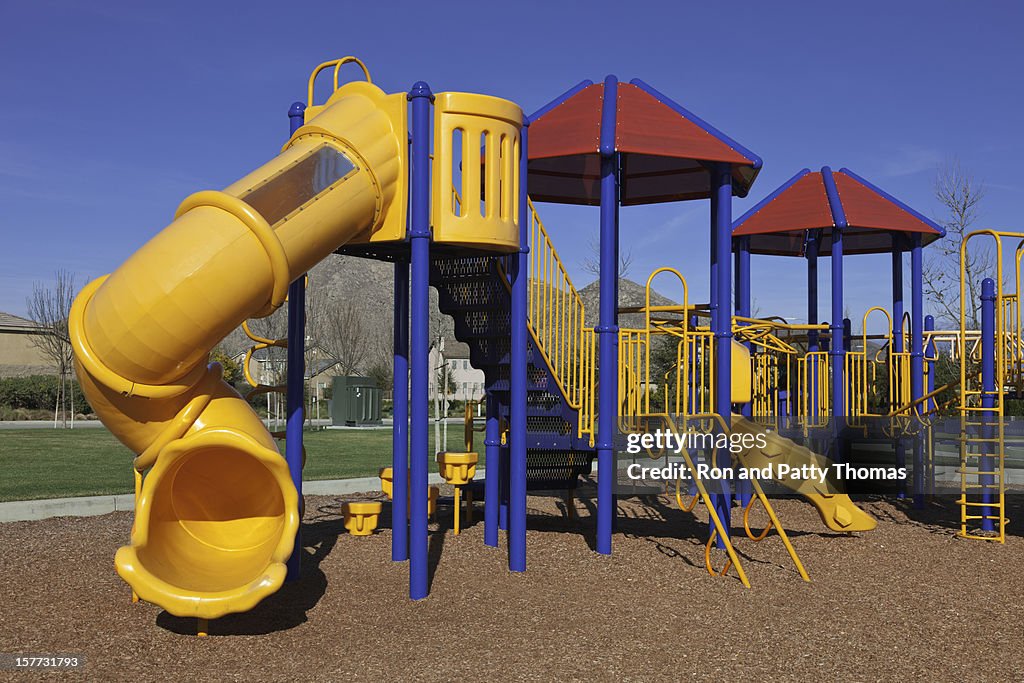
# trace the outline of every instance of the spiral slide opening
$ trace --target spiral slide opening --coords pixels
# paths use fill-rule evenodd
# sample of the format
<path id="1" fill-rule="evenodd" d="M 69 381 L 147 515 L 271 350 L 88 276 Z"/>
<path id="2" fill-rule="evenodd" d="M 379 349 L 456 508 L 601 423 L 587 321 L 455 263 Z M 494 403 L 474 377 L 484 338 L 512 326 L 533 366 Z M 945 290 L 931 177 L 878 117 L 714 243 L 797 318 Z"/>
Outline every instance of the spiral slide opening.
<path id="1" fill-rule="evenodd" d="M 144 600 L 150 592 L 160 592 L 167 610 L 181 616 L 192 616 L 202 602 L 208 617 L 242 610 L 278 589 L 285 576 L 285 562 L 291 553 L 298 524 L 297 495 L 283 457 L 238 431 L 203 431 L 167 445 L 144 483 L 132 546 L 120 550 L 116 562 L 119 572 Z"/>

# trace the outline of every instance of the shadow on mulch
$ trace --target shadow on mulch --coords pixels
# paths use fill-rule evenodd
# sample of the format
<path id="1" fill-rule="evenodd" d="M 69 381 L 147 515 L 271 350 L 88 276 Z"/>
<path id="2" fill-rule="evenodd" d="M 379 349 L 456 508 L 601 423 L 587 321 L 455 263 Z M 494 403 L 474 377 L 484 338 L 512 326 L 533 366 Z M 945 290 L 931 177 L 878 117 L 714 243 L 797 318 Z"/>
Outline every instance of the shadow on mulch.
<path id="1" fill-rule="evenodd" d="M 950 496 L 943 496 L 924 502 L 921 506 L 916 505 L 912 497 L 897 499 L 893 497 L 873 497 L 869 500 L 889 503 L 893 509 L 883 511 L 879 506 L 873 506 L 869 511 L 877 518 L 893 524 L 909 524 L 925 529 L 931 533 L 943 535 L 960 532 L 960 507 L 956 499 Z M 1006 536 L 1024 536 L 1024 498 L 1019 490 L 1007 490 L 1004 513 L 1008 520 L 1005 528 Z"/>
<path id="2" fill-rule="evenodd" d="M 317 508 L 317 513 L 301 524 L 301 535 L 304 551 L 302 556 L 300 577 L 298 581 L 285 583 L 281 589 L 261 602 L 252 611 L 227 615 L 216 620 L 211 636 L 249 635 L 262 635 L 290 629 L 307 622 L 306 613 L 315 606 L 326 592 L 328 584 L 327 577 L 319 566 L 335 547 L 339 535 L 345 533 L 339 510 L 334 510 L 335 506 L 328 505 Z M 157 625 L 176 634 L 193 636 L 196 632 L 197 622 L 196 618 L 178 617 L 164 611 L 157 616 Z"/>

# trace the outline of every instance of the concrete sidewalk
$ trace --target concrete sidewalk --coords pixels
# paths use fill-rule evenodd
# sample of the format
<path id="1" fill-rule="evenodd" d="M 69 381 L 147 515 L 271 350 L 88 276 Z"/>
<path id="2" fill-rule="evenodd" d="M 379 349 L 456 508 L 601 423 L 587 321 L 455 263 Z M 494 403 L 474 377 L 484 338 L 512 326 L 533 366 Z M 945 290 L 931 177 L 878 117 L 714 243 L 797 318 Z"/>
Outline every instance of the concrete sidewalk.
<path id="1" fill-rule="evenodd" d="M 134 507 L 134 495 L 130 494 L 4 502 L 0 503 L 0 523 L 7 522 L 40 520 L 55 517 L 79 517 L 101 515 L 119 511 L 132 511 Z M 341 495 L 366 492 L 375 492 L 380 490 L 380 479 L 376 476 L 362 478 L 307 481 L 303 483 L 303 494 L 308 495 Z M 445 483 L 439 474 L 431 473 L 428 477 L 429 483 L 435 485 Z M 477 476 L 482 477 L 485 471 L 477 470 Z"/>

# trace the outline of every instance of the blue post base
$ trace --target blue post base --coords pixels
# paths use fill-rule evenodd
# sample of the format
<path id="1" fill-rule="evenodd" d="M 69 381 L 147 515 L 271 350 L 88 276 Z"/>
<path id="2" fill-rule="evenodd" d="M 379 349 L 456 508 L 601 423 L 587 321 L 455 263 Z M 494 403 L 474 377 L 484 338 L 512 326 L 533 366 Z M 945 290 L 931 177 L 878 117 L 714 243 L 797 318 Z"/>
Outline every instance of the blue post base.
<path id="1" fill-rule="evenodd" d="M 487 407 L 485 441 L 485 502 L 484 525 L 484 541 L 486 546 L 497 547 L 498 543 L 499 511 L 501 497 L 500 478 L 500 428 L 497 407 L 497 401 L 489 392 L 486 403 Z"/>

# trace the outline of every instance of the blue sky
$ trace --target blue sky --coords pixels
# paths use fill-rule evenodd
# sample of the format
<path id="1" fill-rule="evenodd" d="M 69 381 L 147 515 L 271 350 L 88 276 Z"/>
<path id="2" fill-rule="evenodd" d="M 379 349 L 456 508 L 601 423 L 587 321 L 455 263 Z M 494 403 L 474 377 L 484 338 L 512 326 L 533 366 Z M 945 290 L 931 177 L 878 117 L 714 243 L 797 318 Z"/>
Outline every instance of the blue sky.
<path id="1" fill-rule="evenodd" d="M 288 104 L 302 98 L 309 70 L 324 59 L 352 53 L 366 60 L 379 86 L 404 91 L 416 80 L 427 80 L 435 90 L 469 90 L 507 97 L 531 112 L 583 78 L 642 78 L 762 156 L 766 164 L 749 198 L 735 202 L 736 217 L 802 167 L 849 167 L 931 217 L 940 215 L 931 191 L 936 165 L 955 156 L 989 186 L 979 227 L 1024 228 L 1018 220 L 1024 192 L 1016 167 L 1024 151 L 1021 135 L 1024 7 L 1014 2 L 639 2 L 446 2 L 160 3 L 37 1 L 5 4 L 0 30 L 0 78 L 4 102 L 0 115 L 0 310 L 22 315 L 33 280 L 48 280 L 59 266 L 90 278 L 110 271 L 168 222 L 181 199 L 195 190 L 224 187 L 273 155 L 286 137 Z M 630 277 L 640 281 L 657 265 L 674 265 L 687 276 L 694 300 L 707 299 L 707 202 L 624 208 L 621 243 L 636 257 Z M 804 315 L 805 270 L 797 260 L 754 257 L 754 296 L 761 313 L 794 317 Z M 579 268 L 597 231 L 597 209 L 541 205 L 541 213 L 579 286 L 593 278 Z M 890 299 L 887 257 L 854 257 L 846 266 L 849 309 L 853 315 Z M 822 317 L 827 320 L 828 267 L 822 261 Z"/>

